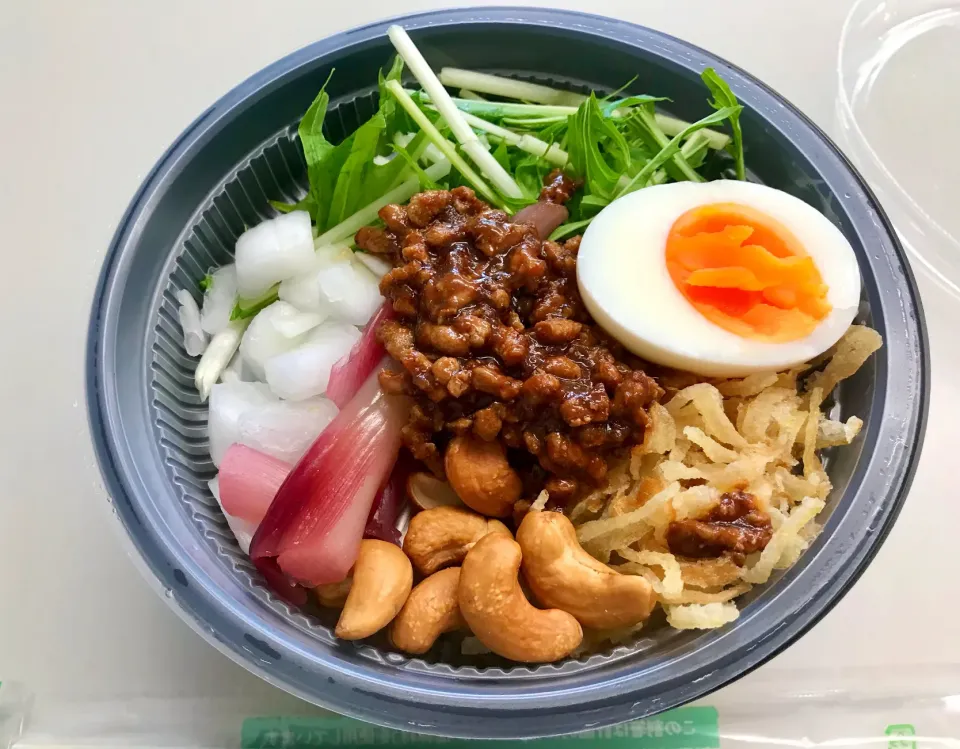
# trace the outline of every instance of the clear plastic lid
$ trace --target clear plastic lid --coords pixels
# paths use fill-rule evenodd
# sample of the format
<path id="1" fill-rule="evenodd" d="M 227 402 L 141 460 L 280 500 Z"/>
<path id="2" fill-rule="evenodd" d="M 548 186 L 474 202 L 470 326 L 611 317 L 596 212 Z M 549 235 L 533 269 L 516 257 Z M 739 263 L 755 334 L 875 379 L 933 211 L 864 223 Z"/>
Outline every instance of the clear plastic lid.
<path id="1" fill-rule="evenodd" d="M 838 113 L 842 144 L 877 193 L 914 260 L 915 267 L 924 266 L 943 285 L 960 297 L 960 160 L 957 141 L 960 136 L 960 0 L 858 0 L 847 19 L 840 42 Z"/>

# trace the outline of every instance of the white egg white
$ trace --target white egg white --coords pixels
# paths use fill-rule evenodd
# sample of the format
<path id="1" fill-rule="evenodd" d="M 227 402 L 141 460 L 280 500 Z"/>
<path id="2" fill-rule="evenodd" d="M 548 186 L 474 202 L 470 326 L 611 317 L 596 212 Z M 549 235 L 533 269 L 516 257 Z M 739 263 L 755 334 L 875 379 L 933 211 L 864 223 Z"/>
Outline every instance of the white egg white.
<path id="1" fill-rule="evenodd" d="M 600 212 L 584 234 L 578 257 L 578 284 L 584 303 L 596 321 L 632 352 L 652 362 L 709 376 L 736 377 L 760 371 L 783 370 L 814 358 L 836 343 L 851 323 L 857 311 L 861 292 L 861 280 L 855 253 L 839 229 L 813 207 L 784 192 L 758 184 L 735 181 L 717 181 L 705 183 L 677 183 L 644 188 L 616 200 Z M 789 228 L 813 259 L 829 289 L 827 299 L 833 309 L 808 337 L 784 343 L 771 343 L 741 337 L 708 320 L 685 298 L 672 281 L 666 265 L 665 249 L 670 229 L 679 217 L 695 207 L 715 203 L 739 203 L 761 211 Z"/>

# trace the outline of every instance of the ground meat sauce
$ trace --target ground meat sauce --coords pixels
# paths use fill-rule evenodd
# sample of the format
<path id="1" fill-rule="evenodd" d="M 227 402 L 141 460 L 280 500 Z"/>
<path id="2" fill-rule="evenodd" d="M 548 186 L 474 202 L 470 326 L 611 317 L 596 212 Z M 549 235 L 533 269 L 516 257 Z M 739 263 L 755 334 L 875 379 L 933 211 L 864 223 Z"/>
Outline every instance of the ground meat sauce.
<path id="1" fill-rule="evenodd" d="M 540 194 L 540 201 L 561 204 L 566 203 L 572 196 L 578 184 L 572 180 L 560 170 L 555 170 L 547 176 L 543 189 Z"/>
<path id="2" fill-rule="evenodd" d="M 705 516 L 699 519 L 690 519 L 672 522 L 667 529 L 667 541 L 670 551 L 676 555 L 692 558 L 719 557 L 727 553 L 741 564 L 745 555 L 762 550 L 771 539 L 772 531 L 770 517 L 756 506 L 753 495 L 739 491 L 722 494 L 719 503 Z"/>
<path id="3" fill-rule="evenodd" d="M 486 441 L 500 440 L 524 483 L 523 497 L 530 499 L 546 487 L 554 506 L 562 505 L 604 480 L 612 453 L 642 441 L 648 406 L 664 392 L 631 355 L 593 323 L 581 300 L 575 279 L 579 236 L 562 243 L 541 240 L 531 225 L 511 223 L 507 215 L 478 199 L 469 187 L 433 191 L 414 196 L 406 207 L 391 204 L 379 211 L 385 227 L 362 229 L 355 238 L 359 248 L 391 259 L 395 267 L 381 280 L 380 291 L 393 305 L 397 318 L 383 324 L 378 334 L 390 356 L 403 366 L 396 372 L 384 371 L 380 383 L 385 392 L 410 394 L 416 399 L 402 437 L 407 448 L 439 475 L 443 475 L 443 451 L 452 435 L 470 433 Z M 561 203 L 569 198 L 576 186 L 559 172 L 549 176 L 542 199 Z"/>

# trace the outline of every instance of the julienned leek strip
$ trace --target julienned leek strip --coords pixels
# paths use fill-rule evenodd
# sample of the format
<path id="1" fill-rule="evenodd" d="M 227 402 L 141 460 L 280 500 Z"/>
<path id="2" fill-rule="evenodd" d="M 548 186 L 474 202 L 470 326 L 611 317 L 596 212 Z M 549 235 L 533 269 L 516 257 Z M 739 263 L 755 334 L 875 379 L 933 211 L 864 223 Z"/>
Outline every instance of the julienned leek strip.
<path id="1" fill-rule="evenodd" d="M 388 81 L 385 86 L 407 112 L 418 126 L 427 134 L 427 138 L 433 143 L 474 188 L 479 193 L 489 202 L 502 207 L 503 203 L 491 188 L 466 162 L 460 155 L 455 146 L 440 133 L 435 126 L 397 81 Z M 482 149 L 477 139 L 476 144 Z"/>
<path id="2" fill-rule="evenodd" d="M 486 101 L 458 98 L 452 98 L 453 104 L 462 111 L 483 117 L 511 118 L 518 122 L 523 119 L 533 124 L 549 124 L 576 113 L 577 107 L 558 105 L 549 105 Z M 673 137 L 687 129 L 691 123 L 660 113 L 655 113 L 655 122 L 666 135 Z M 710 147 L 715 150 L 723 150 L 730 143 L 731 138 L 725 134 L 715 130 L 707 129 L 702 131 Z M 614 117 L 622 117 L 624 112 L 630 112 L 629 107 L 614 113 Z M 431 101 L 428 96 L 424 96 L 424 101 Z"/>
<path id="3" fill-rule="evenodd" d="M 656 121 L 661 130 L 668 136 L 673 137 L 681 133 L 689 127 L 691 123 L 666 115 L 658 113 L 656 116 Z M 711 129 L 704 129 L 699 131 L 699 134 L 706 139 L 708 147 L 715 150 L 723 150 L 730 143 L 731 139 L 728 135 Z"/>
<path id="4" fill-rule="evenodd" d="M 388 35 L 396 50 L 424 89 L 430 96 L 444 120 L 465 152 L 502 194 L 509 198 L 516 199 L 522 198 L 522 192 L 513 178 L 482 145 L 471 127 L 466 123 L 443 86 L 403 28 L 395 25 L 389 28 Z"/>
<path id="5" fill-rule="evenodd" d="M 213 337 L 203 354 L 195 371 L 195 383 L 202 403 L 206 402 L 214 385 L 228 365 L 239 347 L 243 334 L 250 322 L 250 319 L 232 320 L 227 326 Z"/>
<path id="6" fill-rule="evenodd" d="M 440 71 L 439 78 L 444 85 L 453 88 L 462 88 L 474 92 L 491 94 L 507 98 L 535 102 L 543 104 L 579 106 L 585 97 L 582 95 L 528 82 L 458 68 L 446 67 Z"/>
<path id="7" fill-rule="evenodd" d="M 653 137 L 660 149 L 666 148 L 669 144 L 669 136 L 661 129 L 656 121 L 655 116 L 651 116 L 645 109 L 637 109 L 636 114 L 645 125 L 648 131 Z M 691 182 L 703 182 L 704 178 L 697 173 L 687 162 L 681 150 L 674 154 L 671 159 L 684 177 Z"/>
<path id="8" fill-rule="evenodd" d="M 637 173 L 631 178 L 626 185 L 618 185 L 619 189 L 614 197 L 615 199 L 646 185 L 656 171 L 660 169 L 674 154 L 679 153 L 683 142 L 697 132 L 704 130 L 706 127 L 728 119 L 731 115 L 738 114 L 742 107 L 724 107 L 690 125 L 677 135 Z"/>
<path id="9" fill-rule="evenodd" d="M 488 112 L 498 109 L 502 116 L 511 114 L 521 116 L 569 115 L 586 99 L 584 95 L 494 75 L 453 68 L 443 68 L 439 79 L 446 85 L 464 88 L 475 94 L 487 94 L 522 100 L 533 104 L 521 104 L 486 102 L 489 106 Z M 668 136 L 673 137 L 684 131 L 691 123 L 667 115 L 656 113 L 657 126 Z M 710 148 L 722 151 L 730 142 L 730 137 L 716 130 L 703 130 L 703 134 L 708 140 Z M 470 99 L 453 99 L 458 108 L 483 116 L 484 112 L 466 107 L 461 104 L 478 103 Z"/>
<path id="10" fill-rule="evenodd" d="M 501 139 L 522 150 L 540 157 L 561 168 L 565 166 L 569 159 L 567 152 L 534 136 L 526 134 L 522 135 L 494 124 L 474 115 L 464 112 L 463 116 L 467 123 L 473 127 Z"/>

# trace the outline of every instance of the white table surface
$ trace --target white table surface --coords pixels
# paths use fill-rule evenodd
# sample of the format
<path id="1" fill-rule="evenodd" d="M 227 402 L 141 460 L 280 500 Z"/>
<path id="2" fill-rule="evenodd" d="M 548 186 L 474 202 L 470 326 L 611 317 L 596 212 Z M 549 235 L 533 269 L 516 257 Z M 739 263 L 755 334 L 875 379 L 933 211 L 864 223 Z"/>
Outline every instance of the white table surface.
<path id="1" fill-rule="evenodd" d="M 0 360 L 4 363 L 0 406 L 0 680 L 22 680 L 35 696 L 38 711 L 59 701 L 139 697 L 242 696 L 278 713 L 297 702 L 238 667 L 199 638 L 156 596 L 125 557 L 90 448 L 82 384 L 82 357 L 92 290 L 106 247 L 127 202 L 162 151 L 194 117 L 227 90 L 268 63 L 327 34 L 399 12 L 441 7 L 446 1 L 409 0 L 402 6 L 385 2 L 179 0 L 151 3 L 122 0 L 0 0 L 0 189 L 0 251 L 6 266 L 0 298 Z M 933 350 L 932 397 L 926 446 L 911 494 L 893 532 L 869 570 L 833 612 L 800 641 L 743 682 L 813 669 L 827 685 L 833 669 L 960 663 L 957 537 L 960 508 L 955 476 L 960 414 L 960 345 L 955 320 L 960 304 L 920 277 Z M 833 130 L 836 45 L 849 0 L 595 0 L 591 3 L 553 0 L 550 4 L 617 16 L 680 36 L 731 60 L 773 86 L 829 131 Z"/>

